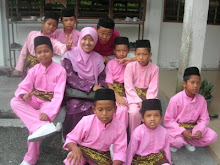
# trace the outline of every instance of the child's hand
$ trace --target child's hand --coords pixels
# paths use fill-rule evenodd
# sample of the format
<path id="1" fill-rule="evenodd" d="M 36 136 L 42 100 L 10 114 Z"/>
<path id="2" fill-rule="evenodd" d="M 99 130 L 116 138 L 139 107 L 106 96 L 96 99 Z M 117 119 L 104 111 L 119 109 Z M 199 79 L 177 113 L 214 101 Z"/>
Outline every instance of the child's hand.
<path id="1" fill-rule="evenodd" d="M 35 92 L 30 92 L 25 94 L 24 94 L 22 98 L 24 101 L 31 101 L 32 100 L 32 96 L 34 93 Z"/>
<path id="2" fill-rule="evenodd" d="M 202 136 L 202 132 L 198 130 L 193 136 L 193 138 L 198 139 L 200 139 Z"/>
<path id="3" fill-rule="evenodd" d="M 95 91 L 102 88 L 102 86 L 100 85 L 94 85 L 93 87 L 93 91 Z"/>
<path id="4" fill-rule="evenodd" d="M 68 50 L 70 50 L 73 44 L 73 43 L 71 39 L 71 34 L 67 35 L 66 36 L 66 46 Z"/>
<path id="5" fill-rule="evenodd" d="M 127 106 L 127 104 L 126 100 L 122 97 L 120 95 L 116 94 L 115 97 L 116 95 L 116 101 L 118 104 L 123 106 Z"/>
<path id="6" fill-rule="evenodd" d="M 47 114 L 43 113 L 40 113 L 39 115 L 39 119 L 42 121 L 50 121 L 50 120 Z"/>
<path id="7" fill-rule="evenodd" d="M 130 58 L 124 58 L 122 59 L 117 59 L 118 62 L 123 65 L 127 65 L 128 63 L 132 61 L 132 59 Z"/>
<path id="8" fill-rule="evenodd" d="M 81 151 L 79 147 L 78 148 L 77 146 L 73 148 L 71 153 L 69 153 L 67 157 L 67 162 L 68 160 L 69 164 L 78 165 L 81 163 L 83 156 Z"/>
<path id="9" fill-rule="evenodd" d="M 188 139 L 192 139 L 192 135 L 188 130 L 184 130 L 186 131 L 182 131 L 184 132 L 182 133 L 184 137 Z"/>

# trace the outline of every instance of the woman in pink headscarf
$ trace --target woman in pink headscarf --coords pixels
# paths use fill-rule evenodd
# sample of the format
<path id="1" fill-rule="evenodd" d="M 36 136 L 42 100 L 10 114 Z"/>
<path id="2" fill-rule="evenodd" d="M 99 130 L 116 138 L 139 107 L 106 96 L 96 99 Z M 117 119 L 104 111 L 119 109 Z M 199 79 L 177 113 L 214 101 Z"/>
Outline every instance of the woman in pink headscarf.
<path id="1" fill-rule="evenodd" d="M 90 27 L 84 27 L 81 31 L 78 42 L 76 47 L 69 51 L 65 53 L 61 61 L 62 65 L 63 65 L 67 72 L 67 85 L 68 87 L 82 91 L 86 93 L 89 93 L 103 87 L 107 87 L 105 80 L 105 74 L 104 69 L 105 67 L 103 57 L 99 54 L 93 50 L 97 42 L 98 38 L 96 30 Z M 81 99 L 76 97 L 68 98 L 66 107 L 67 111 L 65 120 L 63 124 L 63 134 L 65 138 L 68 133 L 73 129 L 83 116 L 87 115 L 92 114 L 92 107 L 93 103 L 92 100 L 86 99 Z"/>

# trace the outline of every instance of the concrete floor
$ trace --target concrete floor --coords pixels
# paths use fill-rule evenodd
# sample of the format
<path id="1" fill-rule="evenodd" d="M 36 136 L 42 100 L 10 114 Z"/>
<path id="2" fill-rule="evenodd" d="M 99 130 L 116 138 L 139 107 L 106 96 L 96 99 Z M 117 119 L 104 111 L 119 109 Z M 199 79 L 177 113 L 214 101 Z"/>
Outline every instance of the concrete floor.
<path id="1" fill-rule="evenodd" d="M 21 79 L 19 78 L 9 78 L 5 76 L 0 76 L 0 140 L 1 138 L 0 145 L 0 165 L 15 165 L 21 162 L 26 151 L 26 140 L 28 135 L 27 130 L 24 126 L 20 119 L 8 119 L 10 118 L 14 118 L 10 106 L 10 100 L 14 95 L 14 91 L 16 90 L 17 86 Z M 176 153 L 172 153 L 172 158 L 175 165 L 215 165 L 219 164 L 220 150 L 220 144 L 218 140 L 217 142 L 209 147 L 201 148 L 197 148 L 195 152 L 192 153 L 187 151 L 183 148 L 179 149 Z M 62 145 L 61 139 L 61 135 L 62 134 L 58 133 L 52 137 L 50 137 L 42 142 L 40 159 L 37 165 L 58 165 L 62 164 L 62 160 L 66 157 L 66 152 L 61 149 Z M 160 91 L 159 98 L 162 102 L 163 112 L 164 113 L 168 103 L 170 97 L 175 94 L 176 71 L 172 71 L 160 70 Z M 219 113 L 217 109 L 218 109 L 220 102 L 220 95 L 217 91 L 219 88 L 220 83 L 219 72 L 211 72 L 206 75 L 212 77 L 209 79 L 218 84 L 215 91 L 213 93 L 215 98 L 211 106 L 211 110 L 216 113 Z M 215 119 L 210 122 L 210 127 L 219 133 L 220 133 L 220 119 Z"/>

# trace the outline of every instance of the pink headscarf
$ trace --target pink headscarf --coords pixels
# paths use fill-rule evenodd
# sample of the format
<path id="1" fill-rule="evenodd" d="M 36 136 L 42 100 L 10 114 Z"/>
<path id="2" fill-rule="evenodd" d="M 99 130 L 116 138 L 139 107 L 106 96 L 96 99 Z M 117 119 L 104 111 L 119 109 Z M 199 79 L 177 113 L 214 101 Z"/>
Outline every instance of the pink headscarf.
<path id="1" fill-rule="evenodd" d="M 72 65 L 74 71 L 78 73 L 78 75 L 80 78 L 92 81 L 94 81 L 97 86 L 98 84 L 98 75 L 103 71 L 105 66 L 103 57 L 98 53 L 94 51 L 92 51 L 89 53 L 84 52 L 82 48 L 81 47 L 80 43 L 83 37 L 89 34 L 90 35 L 91 35 L 96 45 L 98 38 L 96 30 L 90 27 L 86 27 L 81 30 L 78 42 L 76 47 L 75 47 L 71 50 L 65 53 L 61 60 L 61 61 L 65 58 L 69 59 L 71 61 Z"/>

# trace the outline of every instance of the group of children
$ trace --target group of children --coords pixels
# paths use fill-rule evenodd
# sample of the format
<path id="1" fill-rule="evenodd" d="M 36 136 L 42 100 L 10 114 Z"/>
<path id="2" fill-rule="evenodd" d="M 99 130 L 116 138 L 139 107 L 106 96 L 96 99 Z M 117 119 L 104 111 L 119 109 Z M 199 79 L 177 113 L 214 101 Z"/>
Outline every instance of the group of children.
<path id="1" fill-rule="evenodd" d="M 57 131 L 53 122 L 59 112 L 62 101 L 65 100 L 66 116 L 63 125 L 63 136 L 65 140 L 64 149 L 70 151 L 64 161 L 65 165 L 84 165 L 85 163 L 103 165 L 112 165 L 164 164 L 171 164 L 171 157 L 170 150 L 174 152 L 183 145 L 190 151 L 194 151 L 196 146 L 205 146 L 214 142 L 217 138 L 217 134 L 208 127 L 209 119 L 205 99 L 198 92 L 200 85 L 200 76 L 198 68 L 192 67 L 186 69 L 183 78 L 184 90 L 171 98 L 164 117 L 164 127 L 160 125 L 162 118 L 162 110 L 160 100 L 157 99 L 159 84 L 159 68 L 151 62 L 151 46 L 149 40 L 137 40 L 134 53 L 135 58 L 126 58 L 130 50 L 128 37 L 120 37 L 111 18 L 100 18 L 97 27 L 85 27 L 79 32 L 73 29 L 76 20 L 73 9 L 67 8 L 62 10 L 61 21 L 65 28 L 56 30 L 59 18 L 53 13 L 46 16 L 42 24 L 44 28 L 39 32 L 31 32 L 28 36 L 21 53 L 16 69 L 21 72 L 28 71 L 15 93 L 15 97 L 11 101 L 11 106 L 13 110 L 26 126 L 29 132 L 28 141 L 28 150 L 21 165 L 35 165 L 39 157 L 40 140 Z M 83 92 L 85 96 L 81 98 L 77 95 L 64 97 L 64 92 L 67 87 L 75 91 Z M 61 65 L 52 60 L 53 54 L 61 55 Z M 95 95 L 92 99 L 87 96 L 95 91 Z M 115 59 L 109 59 L 109 55 L 115 55 Z M 110 148 L 113 149 L 110 155 Z"/>

